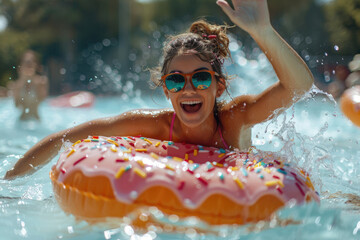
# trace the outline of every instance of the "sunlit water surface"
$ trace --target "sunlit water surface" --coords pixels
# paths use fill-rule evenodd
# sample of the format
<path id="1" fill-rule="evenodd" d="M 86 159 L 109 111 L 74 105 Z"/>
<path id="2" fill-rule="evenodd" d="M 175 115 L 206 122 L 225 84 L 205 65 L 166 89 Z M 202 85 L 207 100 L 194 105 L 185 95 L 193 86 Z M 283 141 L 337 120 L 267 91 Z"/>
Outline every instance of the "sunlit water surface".
<path id="1" fill-rule="evenodd" d="M 273 119 L 258 125 L 253 130 L 253 144 L 258 149 L 280 152 L 287 155 L 290 160 L 311 173 L 314 184 L 321 197 L 321 205 L 311 204 L 303 206 L 290 205 L 280 211 L 272 221 L 243 226 L 211 228 L 212 233 L 200 233 L 198 228 L 200 223 L 193 219 L 182 222 L 175 218 L 163 219 L 161 213 L 151 213 L 168 227 L 161 229 L 150 229 L 144 232 L 137 232 L 124 221 L 112 221 L 111 223 L 91 225 L 83 221 L 77 221 L 74 216 L 65 214 L 55 201 L 49 176 L 50 167 L 57 161 L 57 157 L 34 174 L 11 181 L 0 180 L 0 239 L 240 239 L 360 239 L 360 200 L 358 196 L 360 188 L 360 153 L 359 142 L 360 130 L 344 117 L 335 102 L 325 94 L 313 89 L 307 96 L 285 112 Z M 42 119 L 40 123 L 29 122 L 23 123 L 18 121 L 19 113 L 14 107 L 12 100 L 8 98 L 0 99 L 0 175 L 3 176 L 9 170 L 22 154 L 38 141 L 49 134 L 95 118 L 110 116 L 135 108 L 159 108 L 170 107 L 169 102 L 156 93 L 131 98 L 117 97 L 97 97 L 95 106 L 87 109 L 54 108 L 49 105 L 49 99 L 40 106 L 40 114 Z M 230 93 L 233 97 L 239 94 L 259 92 L 274 81 L 274 73 L 261 53 L 254 61 L 247 61 L 239 51 L 234 56 L 235 67 L 228 67 L 229 74 L 238 73 L 230 88 Z M 179 232 L 173 232 L 173 226 L 178 226 Z"/>

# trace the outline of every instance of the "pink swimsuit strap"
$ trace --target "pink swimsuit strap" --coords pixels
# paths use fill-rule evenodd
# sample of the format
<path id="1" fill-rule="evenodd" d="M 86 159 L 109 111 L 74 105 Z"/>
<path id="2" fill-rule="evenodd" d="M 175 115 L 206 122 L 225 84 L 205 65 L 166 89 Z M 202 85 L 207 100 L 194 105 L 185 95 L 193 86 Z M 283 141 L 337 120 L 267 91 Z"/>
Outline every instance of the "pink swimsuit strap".
<path id="1" fill-rule="evenodd" d="M 229 147 L 226 142 L 222 135 L 221 127 L 219 126 L 218 130 L 221 140 L 223 144 L 226 149 L 229 149 Z"/>
<path id="2" fill-rule="evenodd" d="M 175 112 L 174 112 L 171 123 L 170 127 L 169 136 L 169 140 L 172 141 L 172 134 L 175 120 L 176 114 Z"/>
<path id="3" fill-rule="evenodd" d="M 176 114 L 175 112 L 174 112 L 171 123 L 170 127 L 169 136 L 169 140 L 172 141 L 172 136 L 173 130 Z M 223 137 L 221 129 L 221 127 L 219 127 L 218 130 L 221 140 L 223 144 L 226 149 L 230 149 L 229 148 L 224 138 Z"/>

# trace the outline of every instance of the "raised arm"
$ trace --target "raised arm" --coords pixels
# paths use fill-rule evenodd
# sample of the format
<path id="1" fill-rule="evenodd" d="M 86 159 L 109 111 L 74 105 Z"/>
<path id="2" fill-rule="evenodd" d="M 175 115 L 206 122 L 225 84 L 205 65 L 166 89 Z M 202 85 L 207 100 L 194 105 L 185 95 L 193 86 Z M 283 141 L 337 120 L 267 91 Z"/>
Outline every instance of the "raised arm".
<path id="1" fill-rule="evenodd" d="M 68 140 L 72 142 L 92 136 L 100 135 L 103 136 L 122 136 L 127 135 L 132 136 L 141 135 L 154 138 L 166 138 L 162 134 L 167 133 L 161 126 L 167 126 L 170 124 L 161 124 L 167 119 L 165 114 L 155 110 L 149 110 L 142 113 L 140 109 L 134 111 L 125 113 L 119 116 L 94 120 L 82 124 L 50 135 L 43 139 L 26 152 L 22 158 L 18 160 L 18 161 L 12 169 L 7 172 L 4 178 L 9 179 L 27 174 L 32 173 L 38 168 L 49 162 L 53 158 L 57 155 L 64 141 Z"/>
<path id="2" fill-rule="evenodd" d="M 305 63 L 301 58 L 281 37 L 274 29 L 271 25 L 270 20 L 267 2 L 266 0 L 232 0 L 234 9 L 224 0 L 218 0 L 217 3 L 235 24 L 250 34 L 265 54 L 272 65 L 277 75 L 279 81 L 258 95 L 243 97 L 237 97 L 229 105 L 235 115 L 245 116 L 239 112 L 244 109 L 244 101 L 246 104 L 246 122 L 250 125 L 258 123 L 263 121 L 273 114 L 274 110 L 288 107 L 296 101 L 296 96 L 302 95 L 311 88 L 313 81 L 313 76 Z"/>

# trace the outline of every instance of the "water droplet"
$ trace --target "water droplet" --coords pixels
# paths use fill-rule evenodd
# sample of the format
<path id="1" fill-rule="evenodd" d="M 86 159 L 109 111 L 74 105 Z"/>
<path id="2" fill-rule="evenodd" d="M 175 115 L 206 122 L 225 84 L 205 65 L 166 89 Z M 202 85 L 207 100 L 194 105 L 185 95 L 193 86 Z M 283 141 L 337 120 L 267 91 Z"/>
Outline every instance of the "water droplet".
<path id="1" fill-rule="evenodd" d="M 131 236 L 135 233 L 134 232 L 133 228 L 129 225 L 127 225 L 126 227 L 125 225 L 124 231 L 127 235 Z"/>
<path id="2" fill-rule="evenodd" d="M 105 40 L 104 38 L 102 42 L 103 46 L 107 47 L 111 45 L 111 41 L 110 40 L 106 38 Z"/>
<path id="3" fill-rule="evenodd" d="M 138 197 L 138 193 L 136 191 L 132 191 L 130 194 L 130 198 L 132 199 L 136 199 Z"/>
<path id="4" fill-rule="evenodd" d="M 129 60 L 131 61 L 135 61 L 137 57 L 136 54 L 132 53 L 130 54 L 129 55 Z"/>
<path id="5" fill-rule="evenodd" d="M 190 208 L 193 208 L 194 207 L 194 203 L 189 199 L 185 199 L 184 201 L 184 205 Z"/>
<path id="6" fill-rule="evenodd" d="M 355 236 L 360 229 L 360 221 L 358 221 L 358 222 L 354 230 L 353 229 L 353 233 Z"/>
<path id="7" fill-rule="evenodd" d="M 70 232 L 70 234 L 74 233 L 74 230 L 72 226 L 68 226 L 67 229 L 69 234 Z"/>
<path id="8" fill-rule="evenodd" d="M 190 228 L 186 230 L 185 235 L 191 239 L 192 239 L 196 238 L 197 234 L 196 230 L 192 228 Z"/>
<path id="9" fill-rule="evenodd" d="M 339 51 L 339 46 L 337 45 L 335 45 L 334 48 L 335 51 Z"/>
<path id="10" fill-rule="evenodd" d="M 323 54 L 326 56 L 328 56 L 328 53 L 326 52 Z"/>
<path id="11" fill-rule="evenodd" d="M 144 213 L 142 213 L 141 215 L 140 213 L 139 219 L 144 222 L 148 221 L 148 215 Z"/>
<path id="12" fill-rule="evenodd" d="M 179 221 L 179 216 L 174 214 L 170 215 L 169 218 L 170 222 L 175 223 Z"/>

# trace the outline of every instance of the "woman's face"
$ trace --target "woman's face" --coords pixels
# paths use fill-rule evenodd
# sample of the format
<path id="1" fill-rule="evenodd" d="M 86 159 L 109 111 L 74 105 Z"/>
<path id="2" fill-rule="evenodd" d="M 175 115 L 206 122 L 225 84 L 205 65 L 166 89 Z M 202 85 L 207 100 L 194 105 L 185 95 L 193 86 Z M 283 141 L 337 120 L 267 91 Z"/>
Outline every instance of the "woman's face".
<path id="1" fill-rule="evenodd" d="M 213 111 L 216 97 L 220 96 L 224 90 L 221 86 L 221 84 L 217 84 L 216 80 L 213 76 L 212 82 L 209 88 L 202 90 L 194 88 L 190 81 L 189 76 L 183 89 L 175 93 L 170 92 L 166 87 L 165 84 L 163 84 L 165 95 L 169 98 L 178 117 L 182 123 L 189 127 L 197 127 L 210 117 L 213 117 Z M 204 69 L 207 70 L 213 70 L 210 63 L 202 61 L 194 53 L 189 51 L 181 55 L 174 57 L 172 61 L 170 62 L 167 74 L 172 72 L 189 73 Z"/>

